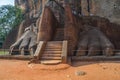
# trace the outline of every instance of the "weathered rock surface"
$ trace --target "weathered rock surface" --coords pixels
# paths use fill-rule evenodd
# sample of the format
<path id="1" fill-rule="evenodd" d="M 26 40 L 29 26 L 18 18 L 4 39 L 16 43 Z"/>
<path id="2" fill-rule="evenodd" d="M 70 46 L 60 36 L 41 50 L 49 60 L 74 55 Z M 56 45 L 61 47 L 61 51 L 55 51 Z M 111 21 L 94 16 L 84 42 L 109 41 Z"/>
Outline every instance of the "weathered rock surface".
<path id="1" fill-rule="evenodd" d="M 120 40 L 119 36 L 120 32 L 120 26 L 110 22 L 108 19 L 95 16 L 92 15 L 96 15 L 100 16 L 106 14 L 105 17 L 108 17 L 109 14 L 105 11 L 105 13 L 102 13 L 103 9 L 104 6 L 106 11 L 106 9 L 105 5 L 106 3 L 107 5 L 106 0 L 101 0 L 101 2 L 94 0 L 85 0 L 80 2 L 80 0 L 71 0 L 70 5 L 67 2 L 61 5 L 61 3 L 52 2 L 50 1 L 46 3 L 47 0 L 15 0 L 15 4 L 20 7 L 23 11 L 25 18 L 22 22 L 17 28 L 14 33 L 12 32 L 9 34 L 16 34 L 14 40 L 10 41 L 9 43 L 7 39 L 9 38 L 11 40 L 10 37 L 12 35 L 8 35 L 8 38 L 7 37 L 5 44 L 6 42 L 8 47 L 9 46 L 11 45 L 11 42 L 17 40 L 23 35 L 24 31 L 25 28 L 29 26 L 33 23 L 37 25 L 38 31 L 37 41 L 44 40 L 44 41 L 53 40 L 56 34 L 55 35 L 55 31 L 59 28 L 61 28 L 65 30 L 61 32 L 64 32 L 60 40 L 68 40 L 68 51 L 69 55 L 73 55 L 74 51 L 72 50 L 81 50 L 81 52 L 79 53 L 76 54 L 78 55 L 86 55 L 86 54 L 90 56 L 92 55 L 96 55 L 100 54 L 96 52 L 96 50 L 100 50 L 104 52 L 102 53 L 109 56 L 114 54 L 113 51 L 115 49 L 120 49 Z M 86 24 L 88 25 L 88 28 L 84 27 L 85 23 Z M 89 50 L 87 54 L 85 50 Z M 102 2 L 105 2 L 105 4 L 102 5 Z M 116 2 L 118 0 L 115 0 L 115 4 Z M 99 4 L 97 7 L 95 6 L 98 4 Z M 96 11 L 99 9 L 100 9 L 100 11 Z M 93 27 L 89 27 L 89 25 L 92 26 Z M 77 3 L 78 1 L 81 3 Z M 81 5 L 81 6 L 78 5 L 82 4 Z M 88 32 L 85 31 L 88 30 Z M 69 0 L 64 0 L 67 1 Z M 112 3 L 107 3 L 110 4 Z M 78 10 L 81 9 L 80 11 Z M 56 33 L 59 34 L 61 33 Z"/>

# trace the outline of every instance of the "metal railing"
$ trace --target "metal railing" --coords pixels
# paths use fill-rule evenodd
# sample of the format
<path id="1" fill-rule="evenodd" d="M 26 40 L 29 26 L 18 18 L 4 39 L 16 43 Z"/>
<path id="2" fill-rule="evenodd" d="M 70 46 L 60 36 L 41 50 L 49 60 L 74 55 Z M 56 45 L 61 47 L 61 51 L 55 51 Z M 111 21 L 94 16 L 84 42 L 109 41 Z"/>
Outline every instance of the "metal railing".
<path id="1" fill-rule="evenodd" d="M 73 52 L 76 51 L 90 51 L 88 50 L 72 50 Z M 120 52 L 120 50 L 112 50 L 115 52 Z M 103 50 L 93 50 L 96 51 L 105 51 Z"/>
<path id="2" fill-rule="evenodd" d="M 10 55 L 10 49 L 0 49 L 0 55 Z M 20 50 L 18 49 L 14 49 L 11 51 L 16 52 L 18 52 L 19 55 Z M 27 51 L 31 51 L 28 49 L 24 49 L 25 53 Z"/>
<path id="3" fill-rule="evenodd" d="M 85 52 L 86 54 L 90 51 L 88 50 L 72 50 L 73 53 L 77 54 L 79 52 Z M 118 56 L 119 55 L 120 57 L 120 50 L 116 50 L 118 49 L 114 50 L 110 50 L 115 54 L 113 55 Z M 107 51 L 103 50 L 93 50 L 93 52 L 96 52 L 97 54 L 97 52 L 101 54 L 102 54 Z"/>
<path id="4" fill-rule="evenodd" d="M 10 50 L 11 49 L 0 49 L 0 55 L 9 55 L 10 53 L 9 54 Z M 75 53 L 83 51 L 88 52 L 90 50 L 72 50 L 73 54 L 75 51 Z M 120 50 L 114 50 L 112 51 L 116 54 L 120 54 Z M 104 52 L 104 50 L 93 50 L 96 52 Z M 16 49 L 12 50 L 17 52 L 17 50 L 19 54 L 20 50 L 18 49 Z M 31 51 L 29 49 L 25 49 L 24 51 Z"/>

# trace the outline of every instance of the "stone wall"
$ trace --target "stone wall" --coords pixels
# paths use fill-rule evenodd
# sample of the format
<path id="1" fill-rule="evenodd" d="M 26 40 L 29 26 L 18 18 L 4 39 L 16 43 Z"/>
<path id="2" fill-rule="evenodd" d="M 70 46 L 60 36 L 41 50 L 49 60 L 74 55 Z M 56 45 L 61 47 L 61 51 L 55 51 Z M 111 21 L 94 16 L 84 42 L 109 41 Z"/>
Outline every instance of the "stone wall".
<path id="1" fill-rule="evenodd" d="M 112 22 L 114 22 L 119 24 L 120 20 L 120 0 L 89 0 L 89 2 L 88 4 L 88 0 L 81 0 L 82 11 L 82 15 L 86 15 L 86 16 L 90 15 L 93 16 L 91 15 L 98 16 L 107 18 Z M 91 11 L 88 11 L 89 10 Z"/>
<path id="2" fill-rule="evenodd" d="M 96 7 L 95 5 L 96 9 L 96 13 L 95 14 L 99 16 L 108 18 L 110 21 L 114 22 L 119 23 L 120 19 L 120 0 L 95 0 L 96 2 Z"/>

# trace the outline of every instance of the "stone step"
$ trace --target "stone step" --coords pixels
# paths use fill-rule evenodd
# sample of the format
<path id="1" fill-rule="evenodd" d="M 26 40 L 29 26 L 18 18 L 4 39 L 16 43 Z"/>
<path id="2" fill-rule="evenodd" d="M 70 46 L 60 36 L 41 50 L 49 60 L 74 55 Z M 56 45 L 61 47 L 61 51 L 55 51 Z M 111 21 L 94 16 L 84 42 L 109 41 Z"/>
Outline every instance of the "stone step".
<path id="1" fill-rule="evenodd" d="M 48 42 L 46 43 L 48 44 L 62 44 L 62 41 L 50 41 Z"/>
<path id="2" fill-rule="evenodd" d="M 41 64 L 50 65 L 54 65 L 58 64 L 62 62 L 61 60 L 41 60 Z"/>
<path id="3" fill-rule="evenodd" d="M 43 51 L 61 51 L 63 49 L 54 49 L 50 48 L 52 49 L 48 48 L 50 49 L 46 49 Z"/>
<path id="4" fill-rule="evenodd" d="M 61 38 L 65 35 L 61 34 L 57 34 L 56 36 L 55 34 L 55 38 Z"/>
<path id="5" fill-rule="evenodd" d="M 44 54 L 61 54 L 63 52 L 61 51 L 44 51 L 43 55 Z"/>
<path id="6" fill-rule="evenodd" d="M 47 42 L 47 43 L 44 50 L 43 49 L 43 53 L 41 59 L 41 64 L 58 64 L 62 62 L 62 56 L 61 58 L 62 50 L 63 42 L 61 41 L 53 41 L 51 42 Z"/>
<path id="7" fill-rule="evenodd" d="M 41 56 L 44 57 L 61 57 L 61 54 L 47 54 L 45 53 Z"/>
<path id="8" fill-rule="evenodd" d="M 55 41 L 53 42 L 48 42 L 46 46 L 45 51 L 61 51 L 62 49 L 62 41 Z"/>
<path id="9" fill-rule="evenodd" d="M 62 29 L 60 29 L 55 32 L 64 32 L 64 30 Z M 63 34 L 65 33 L 60 33 Z"/>
<path id="10" fill-rule="evenodd" d="M 46 48 L 45 51 L 61 51 L 63 49 L 59 49 L 51 48 Z"/>
<path id="11" fill-rule="evenodd" d="M 59 40 L 63 40 L 64 38 L 64 28 L 58 28 L 55 33 L 54 40 L 54 41 Z"/>
<path id="12" fill-rule="evenodd" d="M 42 56 L 41 60 L 61 60 L 61 57 L 45 57 L 47 56 L 44 57 Z"/>
<path id="13" fill-rule="evenodd" d="M 58 45 L 46 45 L 46 49 L 62 49 L 62 44 Z"/>

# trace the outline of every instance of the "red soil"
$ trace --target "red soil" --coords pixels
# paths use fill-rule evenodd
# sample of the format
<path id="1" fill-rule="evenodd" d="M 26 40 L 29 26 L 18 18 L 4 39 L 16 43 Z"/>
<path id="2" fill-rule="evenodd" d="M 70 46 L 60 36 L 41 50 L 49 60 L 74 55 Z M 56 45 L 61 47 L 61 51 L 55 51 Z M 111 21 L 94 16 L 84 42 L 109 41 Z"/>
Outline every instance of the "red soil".
<path id="1" fill-rule="evenodd" d="M 120 80 L 120 63 L 119 63 L 120 61 L 116 62 L 115 61 L 113 62 L 74 62 L 72 65 L 72 66 L 66 64 L 54 65 L 48 65 L 32 64 L 28 64 L 28 61 L 9 60 L 0 60 L 0 80 Z M 76 71 L 77 72 L 79 71 L 83 71 L 87 74 L 80 76 L 76 75 Z"/>

